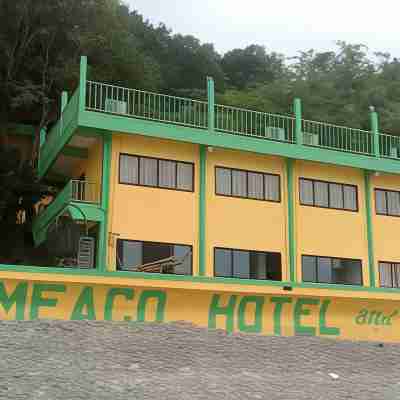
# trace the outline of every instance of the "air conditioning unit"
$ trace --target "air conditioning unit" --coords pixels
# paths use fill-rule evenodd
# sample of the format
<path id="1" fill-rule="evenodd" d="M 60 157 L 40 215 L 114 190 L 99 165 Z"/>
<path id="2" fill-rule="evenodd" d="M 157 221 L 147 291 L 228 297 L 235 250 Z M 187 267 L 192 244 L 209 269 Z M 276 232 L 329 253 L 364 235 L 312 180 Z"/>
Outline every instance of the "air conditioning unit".
<path id="1" fill-rule="evenodd" d="M 275 127 L 268 126 L 267 128 L 266 126 L 266 137 L 272 139 L 281 141 L 285 141 L 285 131 L 283 128 Z"/>
<path id="2" fill-rule="evenodd" d="M 84 237 L 80 237 L 79 242 L 77 262 L 79 268 L 89 269 L 94 268 L 95 248 L 95 239 L 91 237 L 86 237 L 82 236 Z"/>
<path id="3" fill-rule="evenodd" d="M 110 99 L 106 99 L 105 102 L 105 111 L 110 113 L 123 114 L 127 114 L 127 102 L 118 100 Z"/>
<path id="4" fill-rule="evenodd" d="M 390 154 L 389 154 L 391 158 L 399 158 L 399 151 L 398 147 L 390 147 Z"/>
<path id="5" fill-rule="evenodd" d="M 304 145 L 315 146 L 319 146 L 319 135 L 317 134 L 305 132 L 303 132 L 303 143 Z"/>

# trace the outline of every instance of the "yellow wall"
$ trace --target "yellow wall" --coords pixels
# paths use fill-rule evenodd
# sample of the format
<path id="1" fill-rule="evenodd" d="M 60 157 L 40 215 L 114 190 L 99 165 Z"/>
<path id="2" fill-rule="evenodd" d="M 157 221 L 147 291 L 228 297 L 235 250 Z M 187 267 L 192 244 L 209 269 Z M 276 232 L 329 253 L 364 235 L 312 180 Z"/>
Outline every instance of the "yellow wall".
<path id="1" fill-rule="evenodd" d="M 135 321 L 146 322 L 167 322 L 184 321 L 206 328 L 218 328 L 233 332 L 252 333 L 281 336 L 301 335 L 320 336 L 336 339 L 400 342 L 400 314 L 398 310 L 398 296 L 391 294 L 390 298 L 383 298 L 360 292 L 360 298 L 354 298 L 350 293 L 343 295 L 333 293 L 325 294 L 323 290 L 301 289 L 289 294 L 281 289 L 265 286 L 261 292 L 230 291 L 219 284 L 219 288 L 212 288 L 205 284 L 188 282 L 186 288 L 173 281 L 157 281 L 109 277 L 70 277 L 63 275 L 36 274 L 9 272 L 1 271 L 0 276 L 0 320 L 33 320 L 38 319 Z"/>
<path id="2" fill-rule="evenodd" d="M 377 215 L 376 213 L 374 189 L 377 188 L 391 190 L 400 191 L 400 177 L 396 175 L 380 174 L 378 176 L 372 175 L 371 178 L 372 216 L 373 224 L 374 251 L 376 271 L 376 283 L 379 287 L 379 270 L 378 265 L 379 261 L 397 262 L 400 263 L 399 241 L 398 241 L 400 230 L 400 218 L 398 217 Z"/>
<path id="3" fill-rule="evenodd" d="M 368 254 L 368 246 L 366 232 L 366 223 L 364 179 L 363 171 L 356 169 L 310 162 L 297 161 L 295 163 L 295 171 L 294 175 L 295 183 L 295 225 L 297 249 L 297 278 L 301 282 L 301 255 L 310 255 L 338 257 L 357 259 L 361 259 L 363 266 L 363 279 L 364 285 L 369 285 Z M 299 177 L 356 185 L 358 189 L 358 212 L 320 208 L 300 205 L 299 194 Z"/>
<path id="4" fill-rule="evenodd" d="M 223 247 L 237 249 L 265 251 L 280 252 L 282 257 L 282 270 L 283 280 L 288 279 L 287 262 L 287 209 L 286 180 L 284 159 L 277 157 L 268 157 L 246 152 L 231 151 L 215 148 L 207 154 L 207 172 L 206 183 L 207 187 L 206 208 L 206 276 L 214 276 L 214 247 Z M 221 196 L 215 194 L 215 166 L 227 167 L 260 172 L 277 174 L 281 175 L 281 203 Z"/>
<path id="5" fill-rule="evenodd" d="M 197 145 L 189 144 L 130 135 L 114 135 L 112 137 L 112 159 L 111 172 L 109 225 L 110 239 L 108 245 L 108 265 L 111 270 L 115 269 L 116 259 L 116 238 L 181 244 L 193 246 L 193 271 L 196 275 L 198 271 L 198 180 L 199 149 Z M 195 166 L 195 193 L 155 188 L 119 184 L 119 153 L 139 155 L 182 161 L 194 162 Z"/>

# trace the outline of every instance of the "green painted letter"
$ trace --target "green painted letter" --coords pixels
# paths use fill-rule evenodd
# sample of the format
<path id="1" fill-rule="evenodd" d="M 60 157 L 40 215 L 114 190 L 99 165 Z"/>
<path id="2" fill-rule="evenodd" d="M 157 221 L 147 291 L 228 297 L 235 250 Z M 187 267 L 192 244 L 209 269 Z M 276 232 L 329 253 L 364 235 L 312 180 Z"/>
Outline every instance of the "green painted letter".
<path id="1" fill-rule="evenodd" d="M 158 300 L 156 312 L 156 318 L 155 322 L 164 322 L 165 313 L 166 297 L 166 293 L 161 291 L 144 291 L 141 295 L 138 304 L 137 312 L 138 316 L 137 318 L 138 322 L 145 322 L 145 315 L 146 307 L 147 303 L 150 298 L 154 298 Z"/>
<path id="2" fill-rule="evenodd" d="M 335 327 L 328 327 L 326 324 L 326 316 L 328 309 L 329 305 L 331 304 L 331 300 L 324 300 L 321 306 L 320 311 L 320 334 L 323 335 L 329 335 L 336 336 L 340 335 L 340 329 Z"/>
<path id="3" fill-rule="evenodd" d="M 310 298 L 310 299 L 305 298 L 301 298 L 297 300 L 294 310 L 294 326 L 295 334 L 300 334 L 316 336 L 316 329 L 313 327 L 305 326 L 301 324 L 301 317 L 304 316 L 310 315 L 311 313 L 310 309 L 303 308 L 304 305 L 310 305 L 310 306 L 319 304 L 319 300 Z"/>
<path id="4" fill-rule="evenodd" d="M 242 298 L 239 304 L 238 313 L 238 324 L 240 332 L 255 333 L 260 333 L 262 330 L 262 314 L 264 303 L 264 298 L 259 296 L 246 296 Z M 250 325 L 246 324 L 246 306 L 250 303 L 255 303 L 254 323 Z"/>
<path id="5" fill-rule="evenodd" d="M 234 313 L 236 304 L 237 296 L 235 295 L 230 296 L 230 298 L 227 307 L 222 307 L 218 306 L 221 295 L 213 295 L 211 303 L 209 310 L 209 315 L 208 324 L 210 329 L 216 329 L 216 319 L 217 315 L 226 315 L 226 330 L 228 333 L 232 333 L 234 328 Z"/>
<path id="6" fill-rule="evenodd" d="M 40 307 L 51 307 L 53 308 L 57 306 L 58 300 L 53 298 L 46 298 L 42 297 L 42 292 L 50 292 L 65 293 L 67 287 L 63 284 L 34 284 L 32 298 L 30 314 L 30 319 L 33 320 L 38 319 Z"/>
<path id="7" fill-rule="evenodd" d="M 96 316 L 95 312 L 93 292 L 93 287 L 85 287 L 82 291 L 75 305 L 71 315 L 71 320 L 96 320 Z M 84 315 L 83 311 L 86 306 L 86 312 Z"/>
<path id="8" fill-rule="evenodd" d="M 277 304 L 275 305 L 274 314 L 274 335 L 278 335 L 277 336 L 281 335 L 281 318 L 283 306 L 283 304 L 287 304 L 292 302 L 292 299 L 289 297 L 271 297 L 271 302 Z"/>
<path id="9" fill-rule="evenodd" d="M 128 300 L 133 300 L 134 294 L 134 290 L 130 288 L 113 288 L 108 291 L 106 299 L 104 314 L 104 319 L 108 321 L 112 321 L 112 314 L 114 303 L 114 301 L 115 297 L 119 296 L 123 296 Z M 124 319 L 126 321 L 130 321 L 132 317 L 128 316 L 125 316 Z"/>
<path id="10" fill-rule="evenodd" d="M 22 282 L 17 285 L 13 293 L 8 296 L 5 289 L 4 283 L 0 281 L 0 304 L 4 309 L 7 314 L 8 314 L 13 305 L 16 304 L 16 320 L 24 320 L 24 314 L 26 302 L 28 286 L 28 282 Z"/>

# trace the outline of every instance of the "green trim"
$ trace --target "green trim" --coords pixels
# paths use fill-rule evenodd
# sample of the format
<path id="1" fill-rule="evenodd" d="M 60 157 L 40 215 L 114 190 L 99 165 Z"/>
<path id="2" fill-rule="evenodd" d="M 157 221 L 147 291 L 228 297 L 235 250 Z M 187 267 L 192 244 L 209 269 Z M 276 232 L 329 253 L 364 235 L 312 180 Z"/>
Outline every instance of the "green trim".
<path id="1" fill-rule="evenodd" d="M 63 113 L 63 112 L 66 107 L 68 103 L 68 92 L 64 91 L 63 91 L 61 95 L 61 113 Z"/>
<path id="2" fill-rule="evenodd" d="M 399 160 L 380 158 L 320 148 L 287 143 L 219 132 L 217 134 L 211 133 L 207 130 L 145 120 L 89 111 L 80 112 L 79 119 L 80 125 L 97 130 L 103 130 L 107 132 L 117 132 L 154 137 L 218 147 L 264 154 L 280 156 L 290 158 L 352 167 L 396 174 L 400 174 L 400 164 Z"/>
<path id="3" fill-rule="evenodd" d="M 373 234 L 372 211 L 371 191 L 370 174 L 372 174 L 368 171 L 364 171 L 365 191 L 365 199 L 366 217 L 366 221 L 368 249 L 369 270 L 370 280 L 370 287 L 376 287 L 375 280 L 375 262 L 374 251 Z"/>
<path id="4" fill-rule="evenodd" d="M 109 201 L 110 183 L 111 158 L 112 156 L 112 135 L 108 133 L 103 136 L 103 155 L 102 172 L 101 195 L 101 205 L 104 215 L 104 220 L 100 223 L 98 247 L 97 268 L 100 271 L 107 271 L 107 254 L 108 232 Z"/>
<path id="5" fill-rule="evenodd" d="M 199 146 L 200 156 L 200 164 L 199 173 L 200 177 L 199 192 L 199 241 L 198 249 L 199 247 L 199 254 L 198 258 L 199 262 L 199 276 L 205 276 L 206 270 L 206 228 L 206 189 L 207 157 L 207 147 L 203 145 Z"/>
<path id="6" fill-rule="evenodd" d="M 296 142 L 299 146 L 303 143 L 302 134 L 302 108 L 301 99 L 299 98 L 295 98 L 294 100 L 293 109 L 295 116 L 295 132 Z"/>
<path id="7" fill-rule="evenodd" d="M 1 264 L 0 271 L 6 272 L 45 273 L 57 275 L 76 276 L 88 276 L 110 278 L 124 278 L 132 280 L 142 279 L 147 280 L 158 280 L 176 282 L 191 282 L 198 283 L 230 285 L 235 284 L 245 286 L 250 286 L 257 287 L 261 286 L 270 287 L 285 287 L 290 286 L 292 290 L 289 295 L 293 296 L 297 295 L 295 288 L 304 289 L 312 288 L 315 289 L 326 289 L 334 291 L 360 292 L 379 293 L 388 293 L 400 295 L 400 290 L 395 288 L 384 288 L 376 287 L 374 288 L 362 286 L 331 284 L 305 283 L 297 283 L 293 284 L 289 282 L 275 281 L 269 281 L 229 278 L 220 278 L 202 277 L 178 275 L 172 275 L 152 273 L 144 273 L 117 271 L 113 272 L 81 269 L 82 270 L 64 268 L 9 265 Z"/>
<path id="8" fill-rule="evenodd" d="M 212 77 L 207 77 L 207 84 L 208 106 L 208 129 L 210 132 L 214 132 L 215 128 L 215 90 L 214 81 Z"/>
<path id="9" fill-rule="evenodd" d="M 373 111 L 370 114 L 371 129 L 373 136 L 374 153 L 376 157 L 380 157 L 379 140 L 379 125 L 378 116 L 377 112 Z"/>
<path id="10" fill-rule="evenodd" d="M 287 186 L 288 216 L 288 223 L 287 221 L 288 229 L 288 251 L 289 249 L 288 260 L 290 281 L 295 283 L 296 279 L 296 240 L 294 232 L 294 180 L 293 176 L 294 164 L 294 160 L 288 158 L 286 161 Z"/>
<path id="11" fill-rule="evenodd" d="M 83 111 L 85 110 L 86 102 L 86 93 L 87 71 L 87 58 L 86 56 L 82 56 L 80 60 L 80 69 L 79 90 L 79 111 Z"/>

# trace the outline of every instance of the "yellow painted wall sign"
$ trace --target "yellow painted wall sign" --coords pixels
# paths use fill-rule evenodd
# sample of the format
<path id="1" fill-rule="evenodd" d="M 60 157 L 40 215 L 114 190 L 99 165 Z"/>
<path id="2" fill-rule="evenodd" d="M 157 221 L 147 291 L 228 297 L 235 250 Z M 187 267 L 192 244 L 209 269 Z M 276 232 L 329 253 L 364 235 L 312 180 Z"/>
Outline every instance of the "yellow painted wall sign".
<path id="1" fill-rule="evenodd" d="M 164 322 L 185 321 L 202 327 L 224 329 L 230 332 L 240 332 L 270 335 L 305 335 L 357 340 L 367 340 L 396 342 L 400 341 L 400 302 L 391 300 L 368 300 L 289 295 L 257 295 L 220 293 L 204 290 L 192 290 L 168 288 L 156 289 L 131 286 L 131 281 L 128 286 L 109 286 L 101 284 L 90 284 L 3 279 L 0 283 L 0 319 L 9 320 L 59 319 L 66 320 L 99 320 L 153 322 Z"/>

